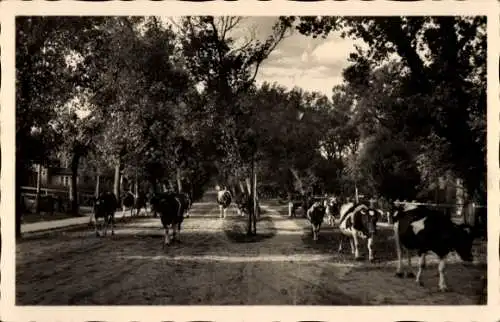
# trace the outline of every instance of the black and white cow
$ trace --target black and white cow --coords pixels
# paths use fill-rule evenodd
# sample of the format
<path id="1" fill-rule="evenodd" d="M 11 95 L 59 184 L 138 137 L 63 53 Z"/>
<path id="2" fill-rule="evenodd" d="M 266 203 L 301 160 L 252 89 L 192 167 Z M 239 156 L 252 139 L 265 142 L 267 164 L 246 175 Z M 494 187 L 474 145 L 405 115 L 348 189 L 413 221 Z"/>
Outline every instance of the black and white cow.
<path id="1" fill-rule="evenodd" d="M 318 199 L 319 198 L 315 198 L 310 194 L 292 193 L 294 194 L 289 194 L 289 217 L 296 217 L 296 210 L 300 208 L 304 209 L 303 210 L 303 215 L 306 219 L 307 217 L 307 212 L 312 205 L 316 202 L 323 202 L 322 198 Z"/>
<path id="2" fill-rule="evenodd" d="M 439 271 L 439 289 L 446 292 L 447 288 L 445 277 L 445 260 L 447 256 L 451 251 L 455 251 L 464 262 L 473 262 L 472 249 L 473 238 L 471 228 L 466 225 L 458 225 L 452 222 L 450 218 L 437 211 L 421 206 L 412 206 L 407 208 L 399 207 L 394 213 L 394 234 L 398 259 L 398 265 L 396 275 L 398 277 L 403 277 L 402 266 L 402 250 L 404 249 L 408 262 L 408 266 L 409 272 L 405 275 L 410 278 L 415 276 L 411 269 L 411 252 L 416 251 L 419 257 L 418 271 L 416 277 L 416 283 L 423 285 L 421 278 L 423 269 L 426 261 L 425 256 L 430 251 L 434 252 L 439 258 L 438 273 Z"/>
<path id="3" fill-rule="evenodd" d="M 224 188 L 217 187 L 217 202 L 219 206 L 220 212 L 220 218 L 225 218 L 227 209 L 230 205 L 232 200 L 231 192 L 228 189 Z"/>
<path id="4" fill-rule="evenodd" d="M 181 232 L 181 227 L 184 217 L 184 202 L 179 194 L 170 192 L 154 194 L 150 202 L 153 211 L 159 214 L 165 233 L 165 237 L 163 247 L 170 244 L 171 242 L 176 240 L 176 235 Z M 169 233 L 170 227 L 172 230 L 172 239 L 170 239 Z"/>
<path id="5" fill-rule="evenodd" d="M 354 203 L 350 202 L 342 205 L 340 208 L 340 214 L 339 229 L 344 236 L 348 237 L 351 246 L 351 250 L 354 255 L 356 260 L 360 259 L 359 248 L 359 239 L 367 240 L 367 246 L 369 254 L 369 259 L 371 262 L 374 258 L 373 251 L 373 245 L 379 213 L 375 210 L 362 203 Z M 342 252 L 343 240 L 346 238 L 341 238 L 338 251 Z"/>
<path id="6" fill-rule="evenodd" d="M 108 225 L 111 224 L 111 234 L 114 235 L 114 218 L 115 212 L 118 206 L 118 202 L 115 196 L 112 192 L 102 192 L 99 197 L 94 200 L 93 214 L 95 221 L 95 230 L 96 236 L 100 236 L 98 229 L 99 218 L 103 218 L 104 233 L 106 237 Z"/>
<path id="7" fill-rule="evenodd" d="M 324 200 L 325 212 L 326 221 L 332 228 L 335 224 L 335 215 L 339 213 L 339 205 L 338 201 L 336 197 L 328 197 Z"/>
<path id="8" fill-rule="evenodd" d="M 313 238 L 316 242 L 318 239 L 318 235 L 326 212 L 326 208 L 323 203 L 324 202 L 319 201 L 315 201 L 309 208 L 306 213 L 306 217 L 310 221 L 312 228 L 313 234 Z"/>
<path id="9" fill-rule="evenodd" d="M 129 191 L 125 191 L 127 192 L 124 192 L 121 198 L 122 213 L 122 217 L 125 218 L 125 210 L 128 209 L 130 210 L 130 216 L 134 215 L 133 214 L 134 207 L 135 201 L 135 197 L 133 193 Z"/>
<path id="10" fill-rule="evenodd" d="M 136 215 L 138 216 L 143 208 L 144 208 L 145 213 L 147 214 L 147 204 L 146 195 L 142 192 L 138 192 L 138 193 L 135 199 L 134 206 L 134 207 L 136 211 Z"/>

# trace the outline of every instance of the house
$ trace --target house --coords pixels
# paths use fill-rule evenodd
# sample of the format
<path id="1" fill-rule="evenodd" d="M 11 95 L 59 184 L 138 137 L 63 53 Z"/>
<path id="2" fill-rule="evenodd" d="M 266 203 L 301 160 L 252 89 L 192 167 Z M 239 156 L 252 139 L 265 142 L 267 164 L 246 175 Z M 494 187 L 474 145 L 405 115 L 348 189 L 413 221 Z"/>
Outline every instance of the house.
<path id="1" fill-rule="evenodd" d="M 41 187 L 45 188 L 62 189 L 69 189 L 72 173 L 70 168 L 66 167 L 60 167 L 51 165 L 47 166 L 40 166 L 41 172 Z M 94 173 L 85 172 L 80 170 L 77 177 L 77 185 L 80 190 L 95 191 L 97 175 Z M 112 188 L 113 174 L 105 173 L 106 174 L 100 175 L 99 182 L 101 188 Z M 32 167 L 32 171 L 29 175 L 27 185 L 29 186 L 36 187 L 37 183 L 38 165 L 34 164 Z"/>

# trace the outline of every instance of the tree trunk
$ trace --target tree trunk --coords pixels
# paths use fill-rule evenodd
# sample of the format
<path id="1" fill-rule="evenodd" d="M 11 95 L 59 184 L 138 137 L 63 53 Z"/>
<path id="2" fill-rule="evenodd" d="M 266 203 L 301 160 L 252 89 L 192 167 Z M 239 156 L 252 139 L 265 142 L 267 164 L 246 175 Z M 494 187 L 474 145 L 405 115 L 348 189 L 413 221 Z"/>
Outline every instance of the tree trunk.
<path id="1" fill-rule="evenodd" d="M 299 186 L 299 190 L 302 195 L 304 195 L 305 194 L 304 187 L 302 180 L 301 180 L 297 170 L 293 168 L 290 168 L 290 170 L 297 182 Z"/>
<path id="2" fill-rule="evenodd" d="M 252 218 L 252 235 L 256 235 L 256 207 L 256 186 L 255 175 L 256 171 L 255 166 L 255 156 L 253 156 L 252 161 L 251 170 L 252 168 L 251 174 L 251 178 L 252 184 L 251 188 L 252 204 L 252 212 L 251 210 Z"/>
<path id="3" fill-rule="evenodd" d="M 71 172 L 70 191 L 70 195 L 71 213 L 75 215 L 78 215 L 79 210 L 78 197 L 78 188 L 77 184 L 78 168 L 80 157 L 79 153 L 74 153 L 72 157 L 71 164 Z"/>
<path id="4" fill-rule="evenodd" d="M 239 181 L 239 186 L 242 193 L 245 193 L 246 191 L 245 187 L 245 183 L 243 181 Z"/>
<path id="5" fill-rule="evenodd" d="M 247 178 L 249 177 L 245 178 L 246 188 L 246 192 L 250 197 L 252 192 L 252 187 L 251 178 Z"/>
<path id="6" fill-rule="evenodd" d="M 357 185 L 355 183 L 355 202 L 358 203 L 359 203 L 359 197 Z"/>
<path id="7" fill-rule="evenodd" d="M 255 162 L 254 164 L 253 184 L 253 199 L 254 219 L 254 233 L 256 233 L 256 220 L 259 213 L 257 193 L 257 172 L 255 168 Z"/>
<path id="8" fill-rule="evenodd" d="M 134 183 L 134 192 L 136 199 L 137 199 L 139 191 L 138 175 L 137 170 L 136 168 L 135 172 Z"/>
<path id="9" fill-rule="evenodd" d="M 35 210 L 36 214 L 39 214 L 40 212 L 40 201 L 41 183 L 41 173 L 42 169 L 41 168 L 41 164 L 37 164 L 37 180 L 36 187 L 35 206 Z"/>
<path id="10" fill-rule="evenodd" d="M 251 236 L 253 232 L 253 209 L 249 209 L 248 216 L 247 236 Z M 245 179 L 248 188 L 248 191 L 250 198 L 253 198 L 252 193 L 251 195 L 252 189 L 251 184 L 252 186 L 252 181 L 248 178 Z M 250 184 L 250 187 L 248 187 L 249 186 Z"/>
<path id="11" fill-rule="evenodd" d="M 177 188 L 177 189 L 179 193 L 182 193 L 183 189 L 182 188 L 182 182 L 181 169 L 178 167 L 177 166 L 176 172 Z"/>
<path id="12" fill-rule="evenodd" d="M 252 157 L 250 178 L 246 178 L 247 186 L 250 184 L 249 187 L 250 197 L 252 201 L 252 206 L 249 212 L 248 228 L 247 233 L 249 235 L 256 235 L 256 222 L 255 201 L 255 182 L 254 178 L 255 168 L 255 162 L 254 157 Z"/>
<path id="13" fill-rule="evenodd" d="M 100 191 L 100 175 L 97 175 L 96 178 L 95 196 L 97 198 L 99 197 Z"/>
<path id="14" fill-rule="evenodd" d="M 121 163 L 119 158 L 116 164 L 115 164 L 114 183 L 113 187 L 113 191 L 117 200 L 119 204 L 121 203 L 120 198 L 120 185 L 121 177 L 120 173 Z"/>
<path id="15" fill-rule="evenodd" d="M 230 191 L 232 195 L 232 196 L 236 196 L 237 195 L 236 193 L 236 189 L 234 185 L 231 185 L 230 187 Z"/>

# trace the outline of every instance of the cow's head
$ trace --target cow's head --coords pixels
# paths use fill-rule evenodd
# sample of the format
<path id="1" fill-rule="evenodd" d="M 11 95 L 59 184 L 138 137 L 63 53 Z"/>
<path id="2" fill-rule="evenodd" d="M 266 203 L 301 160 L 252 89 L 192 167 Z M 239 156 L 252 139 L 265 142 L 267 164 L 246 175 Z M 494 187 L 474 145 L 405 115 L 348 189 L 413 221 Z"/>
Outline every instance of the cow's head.
<path id="1" fill-rule="evenodd" d="M 405 211 L 404 204 L 399 202 L 400 201 L 394 201 L 390 206 L 390 207 L 389 211 L 393 221 L 398 221 L 400 214 Z"/>
<path id="2" fill-rule="evenodd" d="M 364 218 L 364 223 L 369 234 L 370 235 L 372 236 L 376 234 L 377 227 L 377 223 L 379 219 L 379 214 L 377 210 L 370 208 L 366 209 L 363 209 L 360 211 Z"/>
<path id="3" fill-rule="evenodd" d="M 455 250 L 462 260 L 468 262 L 472 262 L 473 260 L 472 250 L 473 240 L 473 232 L 470 226 L 464 224 L 456 226 L 455 230 L 456 232 L 454 238 Z"/>

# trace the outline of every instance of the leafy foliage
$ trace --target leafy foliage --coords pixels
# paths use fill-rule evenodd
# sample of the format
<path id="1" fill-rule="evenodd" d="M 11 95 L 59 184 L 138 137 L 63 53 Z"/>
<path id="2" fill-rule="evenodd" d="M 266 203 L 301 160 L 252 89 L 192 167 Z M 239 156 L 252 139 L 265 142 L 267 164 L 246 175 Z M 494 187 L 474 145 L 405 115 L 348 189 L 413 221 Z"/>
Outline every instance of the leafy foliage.
<path id="1" fill-rule="evenodd" d="M 463 179 L 469 192 L 478 199 L 485 197 L 486 149 L 486 19 L 482 17 L 281 17 L 264 40 L 235 36 L 243 21 L 242 17 L 223 17 L 187 16 L 167 23 L 155 17 L 17 17 L 16 53 L 17 89 L 16 122 L 18 187 L 26 170 L 35 162 L 48 162 L 48 156 L 58 153 L 69 159 L 75 176 L 79 170 L 107 173 L 116 170 L 115 187 L 120 175 L 149 182 L 140 187 L 156 190 L 160 185 L 175 181 L 198 197 L 215 179 L 236 186 L 250 177 L 251 162 L 256 161 L 259 181 L 271 189 L 351 194 L 355 185 L 365 193 L 379 194 L 389 198 L 414 198 L 418 191 L 448 170 Z M 350 65 L 343 70 L 344 83 L 332 88 L 332 97 L 266 83 L 256 87 L 255 79 L 263 62 L 288 34 L 291 27 L 306 36 L 325 37 L 332 33 L 363 41 L 349 57 Z"/>

